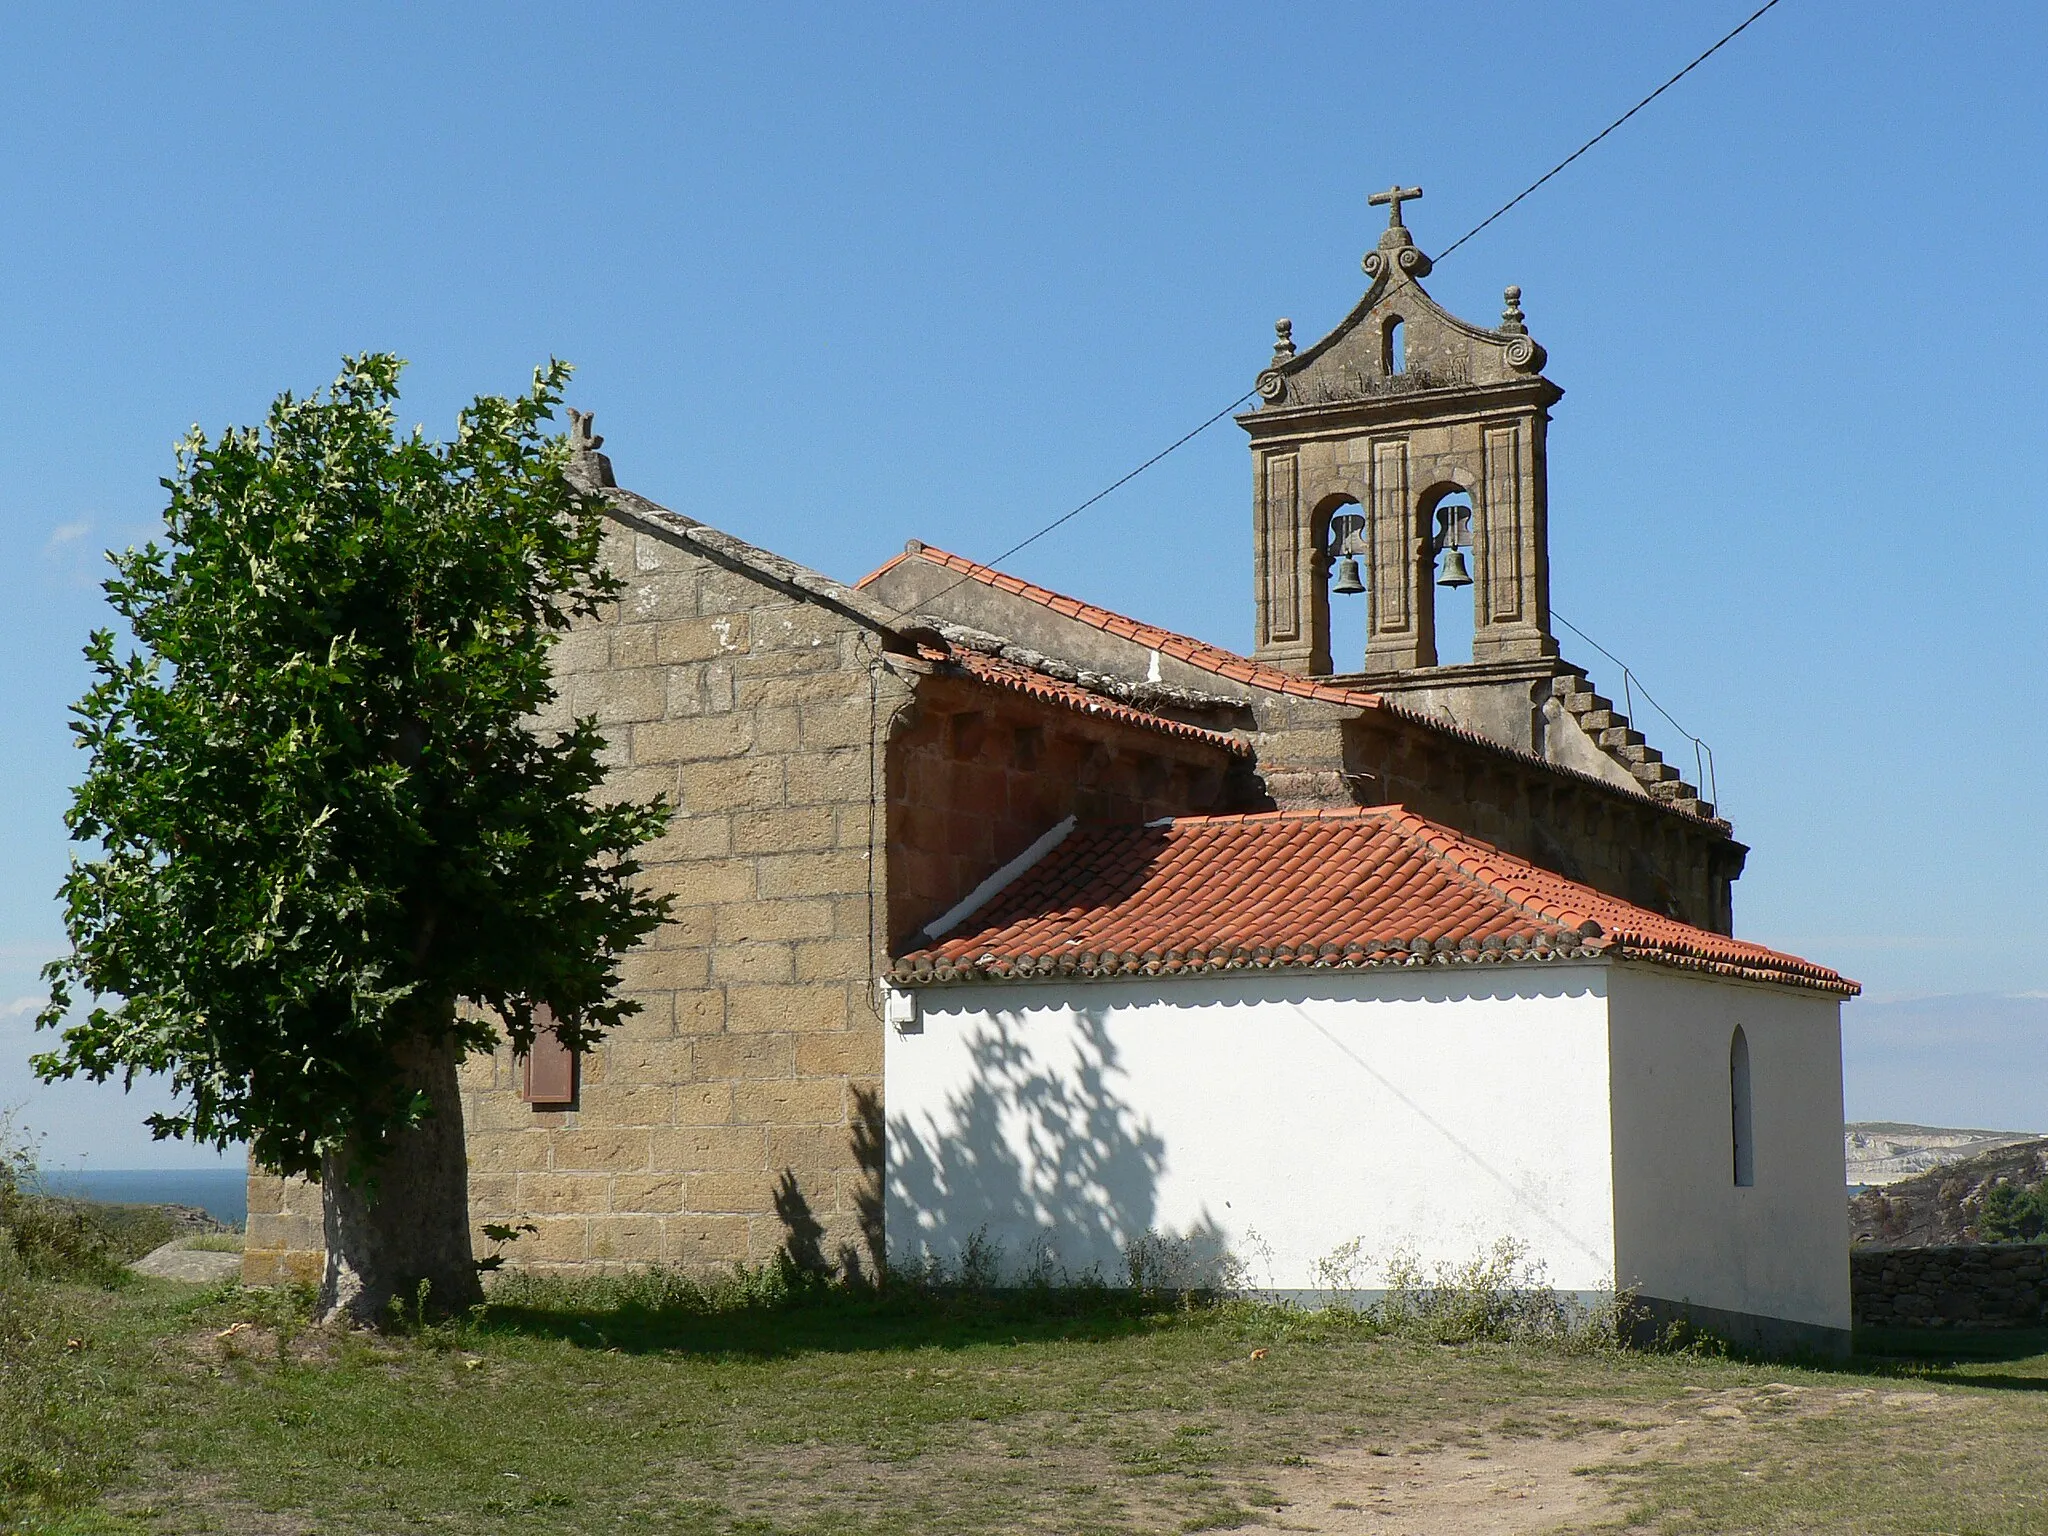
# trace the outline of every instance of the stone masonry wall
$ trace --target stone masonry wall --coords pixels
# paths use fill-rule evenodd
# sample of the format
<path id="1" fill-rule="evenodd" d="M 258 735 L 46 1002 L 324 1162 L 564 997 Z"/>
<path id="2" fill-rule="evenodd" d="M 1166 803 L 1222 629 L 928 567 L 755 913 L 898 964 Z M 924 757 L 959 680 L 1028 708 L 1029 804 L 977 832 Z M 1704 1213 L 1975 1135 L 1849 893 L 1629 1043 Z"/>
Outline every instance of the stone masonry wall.
<path id="1" fill-rule="evenodd" d="M 595 714 L 608 736 L 610 792 L 639 799 L 662 793 L 679 809 L 665 837 L 642 852 L 648 886 L 675 898 L 674 918 L 623 963 L 622 990 L 642 1008 L 582 1061 L 579 1099 L 571 1110 L 538 1112 L 519 1098 L 519 1066 L 506 1046 L 462 1070 L 473 1220 L 535 1223 L 505 1256 L 514 1267 L 663 1263 L 698 1269 L 767 1260 L 787 1243 L 810 1258 L 870 1264 L 879 1244 L 881 1026 L 866 979 L 877 973 L 887 873 L 868 859 L 881 819 L 882 743 L 911 686 L 884 662 L 874 634 L 855 620 L 715 559 L 685 541 L 615 525 L 605 555 L 628 584 L 622 603 L 600 622 L 578 625 L 554 654 L 561 697 L 543 726 Z M 305 1188 L 253 1180 L 247 1274 L 252 1280 L 318 1272 L 318 1224 L 304 1225 Z"/>
<path id="2" fill-rule="evenodd" d="M 2048 1244 L 1852 1250 L 1851 1259 L 1852 1308 L 1855 1326 L 1994 1328 L 2039 1325 L 2048 1319 Z"/>
<path id="3" fill-rule="evenodd" d="M 909 557 L 868 578 L 863 589 L 897 607 L 977 628 L 1129 680 L 1151 677 L 1188 690 L 1238 693 L 1252 716 L 1258 770 L 1273 803 L 1286 806 L 1399 803 L 1599 889 L 1719 932 L 1732 932 L 1732 886 L 1747 852 L 1721 824 L 1668 809 L 1634 788 L 1606 786 L 1427 727 L 1389 711 L 1364 711 L 1331 701 L 1306 699 L 1219 674 L 1152 649 L 1129 620 L 1117 620 L 1133 633 L 1099 628 L 1045 603 L 957 575 L 930 560 Z"/>
<path id="4" fill-rule="evenodd" d="M 247 1191 L 247 1215 L 243 1270 L 245 1284 L 319 1283 L 325 1261 L 321 1197 L 318 1183 L 297 1179 L 285 1179 L 252 1170 Z"/>
<path id="5" fill-rule="evenodd" d="M 1159 817 L 1238 809 L 1231 796 L 1250 782 L 1240 760 L 1221 748 L 1078 714 L 1066 708 L 962 680 L 936 676 L 920 684 L 916 711 L 888 751 L 891 946 L 899 945 L 1069 814 L 1083 821 L 1141 822 Z"/>
<path id="6" fill-rule="evenodd" d="M 1747 853 L 1712 822 L 1674 813 L 1645 796 L 1616 792 L 1527 763 L 1478 750 L 1415 725 L 1357 722 L 1346 728 L 1346 758 L 1360 794 L 1398 803 L 1459 828 L 1544 867 L 1626 900 L 1715 932 L 1732 933 L 1732 887 Z"/>

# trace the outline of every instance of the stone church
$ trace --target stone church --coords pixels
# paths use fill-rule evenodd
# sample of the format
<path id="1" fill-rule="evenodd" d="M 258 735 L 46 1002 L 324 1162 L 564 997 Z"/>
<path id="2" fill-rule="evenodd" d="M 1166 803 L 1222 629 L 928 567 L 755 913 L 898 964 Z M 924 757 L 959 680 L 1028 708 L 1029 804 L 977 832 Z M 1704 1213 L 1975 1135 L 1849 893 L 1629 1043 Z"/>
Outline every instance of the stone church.
<path id="1" fill-rule="evenodd" d="M 676 817 L 645 858 L 650 885 L 674 898 L 674 919 L 626 962 L 623 987 L 642 1010 L 588 1056 L 474 1057 L 463 1075 L 474 1218 L 535 1224 L 507 1257 L 518 1266 L 759 1264 L 778 1256 L 868 1274 L 884 1259 L 885 1162 L 896 1108 L 884 1095 L 885 1044 L 902 1028 L 905 996 L 934 979 L 934 947 L 1066 840 L 1109 836 L 1142 865 L 1141 829 L 1217 818 L 1401 816 L 1402 837 L 1447 840 L 1552 883 L 1552 909 L 1602 913 L 1617 931 L 1650 933 L 1649 962 L 1840 1000 L 1853 983 L 1734 938 L 1731 891 L 1747 852 L 1716 808 L 1559 649 L 1549 613 L 1547 424 L 1560 395 L 1510 287 L 1500 322 L 1482 327 L 1445 313 L 1420 286 L 1431 264 L 1404 226 L 1398 187 L 1358 305 L 1326 338 L 1299 350 L 1284 319 L 1242 426 L 1250 442 L 1253 649 L 1243 656 L 921 544 L 848 586 L 620 487 L 586 417 L 576 419 L 572 471 L 608 502 L 607 558 L 627 583 L 621 604 L 559 644 L 553 724 L 594 715 L 606 730 L 615 792 L 669 798 Z M 1425 965 L 1483 953 L 1509 970 L 1592 942 L 1547 920 L 1485 922 L 1426 899 L 1349 944 L 1204 947 L 1218 966 L 1295 969 Z M 254 1176 L 245 1274 L 252 1281 L 313 1274 L 321 1261 L 317 1192 Z M 1471 603 L 1471 660 L 1438 660 L 1439 602 Z M 1363 657 L 1332 654 L 1332 605 L 1363 605 Z M 1185 962 L 1141 947 L 1118 957 L 1118 974 L 1158 973 Z M 1247 883 L 1267 906 L 1309 903 L 1315 892 Z M 1817 1110 L 1839 1161 L 1839 1057 L 1833 1105 Z"/>

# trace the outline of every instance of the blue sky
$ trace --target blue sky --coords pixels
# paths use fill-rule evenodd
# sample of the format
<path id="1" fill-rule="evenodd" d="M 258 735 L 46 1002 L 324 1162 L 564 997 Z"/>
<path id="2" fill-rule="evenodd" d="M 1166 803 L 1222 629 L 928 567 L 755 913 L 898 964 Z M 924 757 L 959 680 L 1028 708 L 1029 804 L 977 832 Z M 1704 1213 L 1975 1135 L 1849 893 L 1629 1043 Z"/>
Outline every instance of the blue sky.
<path id="1" fill-rule="evenodd" d="M 837 576 L 859 576 L 915 537 L 986 558 L 1100 488 L 1250 387 L 1282 314 L 1306 345 L 1349 308 L 1382 217 L 1363 197 L 1397 178 L 1427 190 L 1406 218 L 1423 248 L 1438 251 L 1748 12 L 1749 4 L 1639 4 L 1045 8 L 412 6 L 15 9 L 0 25 L 0 689 L 9 794 L 0 812 L 0 1104 L 24 1101 L 53 1161 L 122 1167 L 192 1161 L 138 1132 L 142 1095 L 29 1086 L 26 1011 L 60 933 L 51 896 L 68 855 L 59 819 L 79 763 L 63 728 L 97 602 L 97 551 L 148 534 L 179 433 L 254 419 L 275 392 L 325 383 L 343 351 L 388 347 L 410 358 L 409 415 L 441 431 L 468 394 L 516 388 L 551 353 L 572 360 L 624 484 Z M 1871 998 L 1848 1009 L 1851 1115 L 2048 1126 L 2048 926 L 2038 888 L 2048 849 L 2035 781 L 2045 748 L 2041 448 L 2048 393 L 2035 322 L 2048 282 L 2038 191 L 2048 132 L 2037 75 L 2048 14 L 2017 2 L 1946 10 L 1785 0 L 1732 46 L 1438 269 L 1428 285 L 1452 310 L 1489 322 L 1511 281 L 1565 391 L 1550 438 L 1555 608 L 1622 658 L 1716 755 L 1722 805 L 1754 852 L 1736 894 L 1738 929 L 1864 978 Z M 1011 563 L 1020 574 L 1238 649 L 1249 645 L 1248 460 L 1228 421 Z M 1566 635 L 1566 651 L 1611 685 L 1614 669 Z"/>

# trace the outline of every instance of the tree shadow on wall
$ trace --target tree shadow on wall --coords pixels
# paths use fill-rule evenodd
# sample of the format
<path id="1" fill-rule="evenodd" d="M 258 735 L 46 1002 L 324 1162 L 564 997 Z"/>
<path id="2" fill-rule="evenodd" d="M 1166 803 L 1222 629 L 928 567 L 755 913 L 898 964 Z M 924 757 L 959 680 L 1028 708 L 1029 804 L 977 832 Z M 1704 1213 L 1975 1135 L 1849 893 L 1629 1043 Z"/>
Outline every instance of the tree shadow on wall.
<path id="1" fill-rule="evenodd" d="M 883 1195 L 885 1128 L 880 1096 L 870 1090 L 855 1088 L 851 1149 L 860 1180 L 854 1201 L 857 1240 L 841 1242 L 834 1257 L 826 1252 L 827 1228 L 818 1219 L 793 1170 L 785 1168 L 774 1193 L 774 1210 L 785 1231 L 777 1262 L 799 1276 L 815 1280 L 836 1279 L 858 1287 L 876 1283 L 884 1272 Z"/>
<path id="2" fill-rule="evenodd" d="M 1007 1014 L 978 1026 L 968 1045 L 973 1067 L 969 1082 L 920 1127 L 901 1115 L 889 1120 L 888 1220 L 900 1226 L 889 1255 L 893 1265 L 941 1278 L 1000 1285 L 1097 1281 L 1172 1290 L 1217 1289 L 1234 1279 L 1226 1236 L 1205 1214 L 1184 1233 L 1159 1230 L 1158 1189 L 1167 1156 L 1163 1138 L 1118 1089 L 1124 1074 L 1116 1046 L 1101 1017 L 1081 1015 L 1072 1034 Z"/>

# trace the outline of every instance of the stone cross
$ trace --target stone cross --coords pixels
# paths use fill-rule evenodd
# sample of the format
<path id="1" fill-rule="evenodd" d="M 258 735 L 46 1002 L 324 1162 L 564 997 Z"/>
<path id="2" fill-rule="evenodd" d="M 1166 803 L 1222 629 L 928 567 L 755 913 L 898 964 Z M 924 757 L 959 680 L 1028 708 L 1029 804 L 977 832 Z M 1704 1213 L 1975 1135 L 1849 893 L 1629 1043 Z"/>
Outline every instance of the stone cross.
<path id="1" fill-rule="evenodd" d="M 1370 194 L 1368 198 L 1369 206 L 1390 205 L 1390 228 L 1402 228 L 1401 206 L 1404 201 L 1421 199 L 1424 191 L 1419 186 L 1404 189 L 1398 183 L 1384 192 Z"/>

